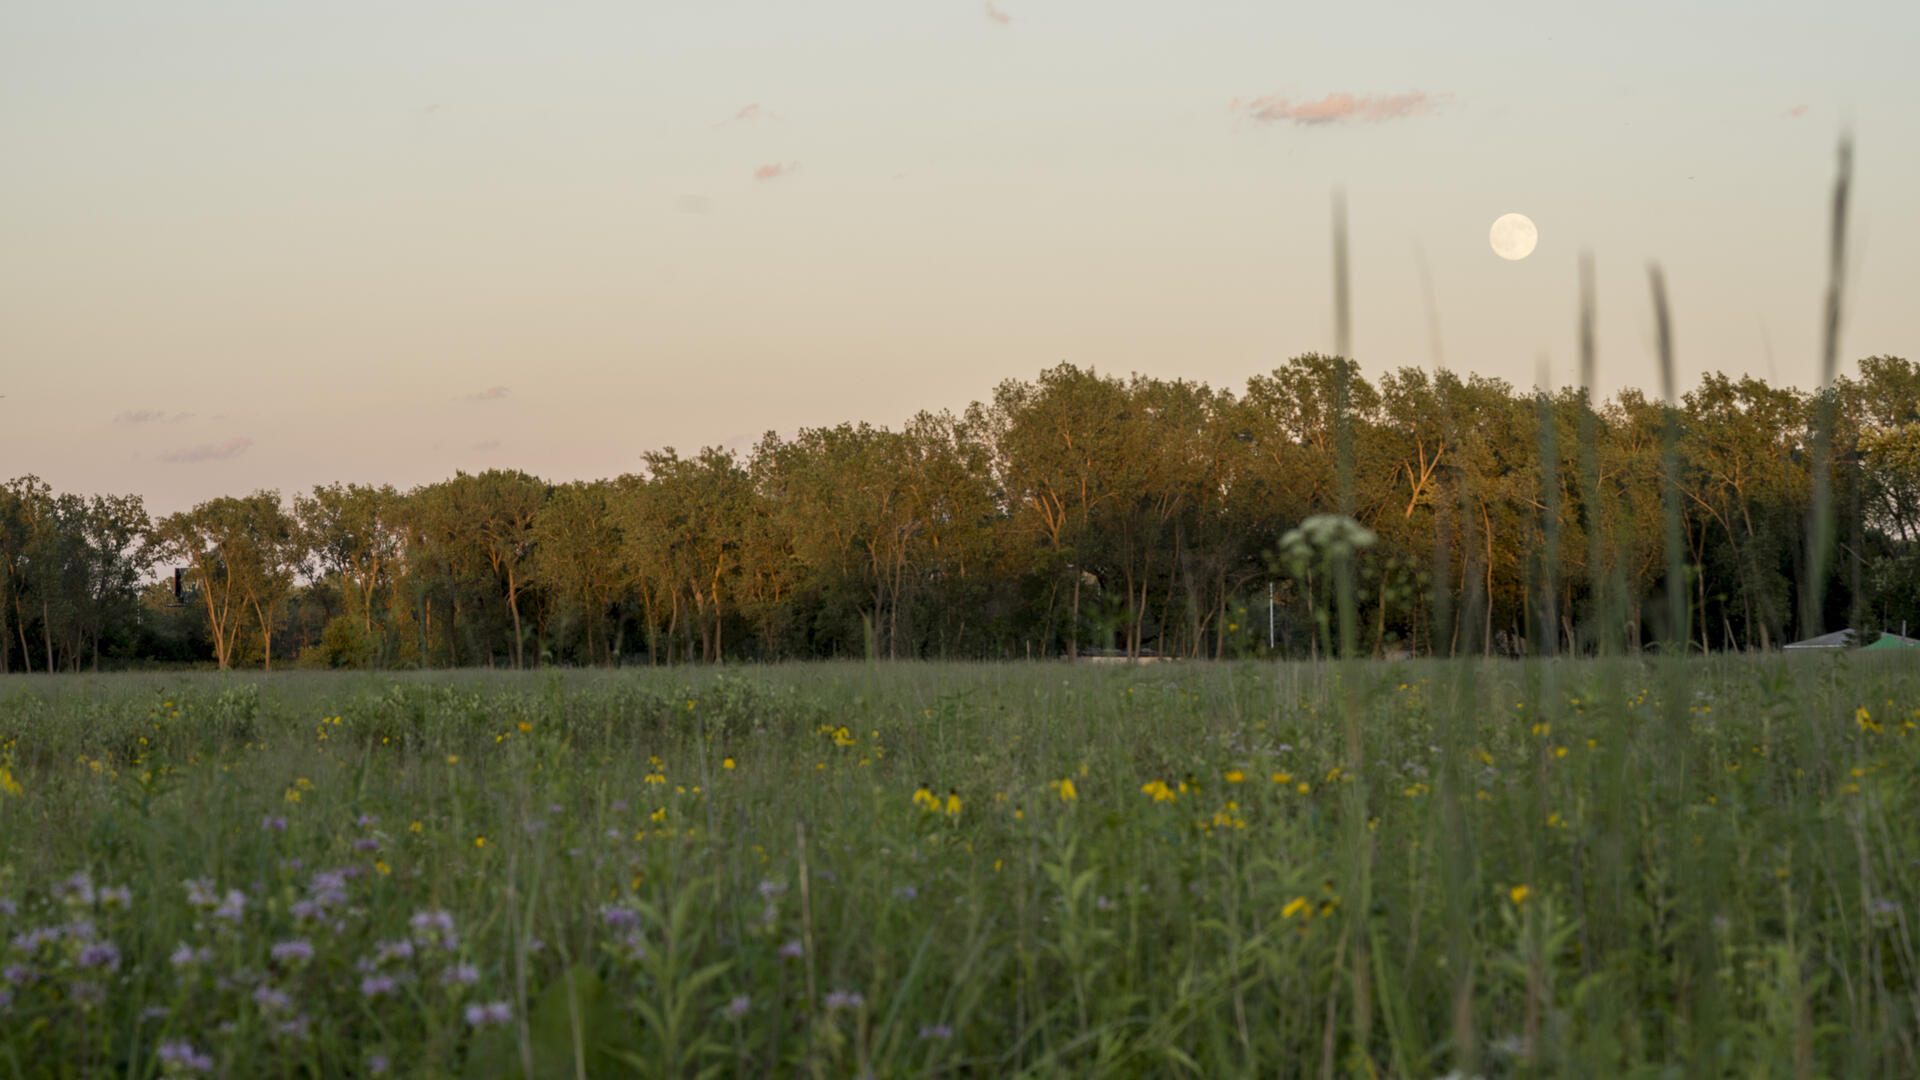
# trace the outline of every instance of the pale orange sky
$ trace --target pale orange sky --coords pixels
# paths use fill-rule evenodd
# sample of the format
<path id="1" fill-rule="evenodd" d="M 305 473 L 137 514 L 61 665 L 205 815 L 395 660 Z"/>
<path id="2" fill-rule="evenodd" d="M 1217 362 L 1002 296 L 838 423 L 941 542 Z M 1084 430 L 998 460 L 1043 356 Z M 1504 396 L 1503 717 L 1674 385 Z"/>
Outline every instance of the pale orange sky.
<path id="1" fill-rule="evenodd" d="M 1860 141 L 1855 255 L 1844 354 L 1919 353 L 1920 83 L 1903 51 L 1920 33 L 1910 5 L 1622 4 L 1573 14 L 1514 4 L 1354 5 L 1300 15 L 1253 2 L 1172 6 L 1079 1 L 578 4 L 557 12 L 481 3 L 345 3 L 291 7 L 181 1 L 10 6 L 0 18 L 0 477 L 35 472 L 63 490 L 139 492 L 163 512 L 215 494 L 343 480 L 418 483 L 497 464 L 561 479 L 631 472 L 646 448 L 751 442 L 759 433 L 856 419 L 895 425 L 920 408 L 956 408 L 1059 361 L 1236 386 L 1298 352 L 1332 348 L 1327 195 L 1343 183 L 1352 209 L 1356 355 L 1369 371 L 1432 363 L 1415 251 L 1431 266 L 1447 363 L 1530 385 L 1543 353 L 1563 380 L 1572 370 L 1576 256 L 1591 245 L 1600 265 L 1603 390 L 1654 384 L 1644 266 L 1662 259 L 1672 286 L 1683 380 L 1713 368 L 1806 385 L 1813 381 L 1833 143 L 1849 124 Z M 1508 210 L 1531 215 L 1542 237 L 1532 258 L 1507 264 L 1487 249 L 1487 226 Z"/>

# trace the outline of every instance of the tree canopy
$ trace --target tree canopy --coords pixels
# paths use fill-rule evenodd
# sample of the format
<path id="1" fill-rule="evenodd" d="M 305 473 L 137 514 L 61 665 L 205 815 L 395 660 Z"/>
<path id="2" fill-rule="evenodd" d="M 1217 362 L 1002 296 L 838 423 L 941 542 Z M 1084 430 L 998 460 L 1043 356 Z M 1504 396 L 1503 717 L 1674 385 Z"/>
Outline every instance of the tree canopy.
<path id="1" fill-rule="evenodd" d="M 1343 380 L 1351 438 L 1351 516 L 1378 539 L 1357 560 L 1361 646 L 1375 653 L 1580 652 L 1661 644 L 1698 650 L 1763 649 L 1836 628 L 1920 627 L 1920 367 L 1878 355 L 1822 395 L 1711 373 L 1676 404 L 1678 474 L 1669 492 L 1661 459 L 1668 407 L 1631 389 L 1599 404 L 1577 389 L 1542 395 L 1479 376 L 1401 368 L 1369 382 L 1349 360 L 1309 353 L 1248 381 L 1241 393 L 1178 379 L 1121 378 L 1065 364 L 1004 385 L 961 413 L 922 413 L 895 431 L 856 422 L 763 438 L 751 451 L 648 452 L 631 475 L 557 485 L 515 470 L 461 474 L 411 490 L 330 483 L 284 500 L 276 491 L 224 497 L 151 521 L 137 496 L 59 494 L 31 475 L 0 485 L 0 672 L 162 663 L 421 666 L 662 663 L 824 657 L 1073 657 L 1088 652 L 1195 657 L 1312 653 L 1325 583 L 1288 567 L 1279 540 L 1306 519 L 1341 509 L 1338 408 Z M 1831 405 L 1835 559 L 1810 593 L 1805 552 L 1822 403 Z M 1685 565 L 1685 625 L 1669 625 L 1662 503 L 1676 496 Z"/>

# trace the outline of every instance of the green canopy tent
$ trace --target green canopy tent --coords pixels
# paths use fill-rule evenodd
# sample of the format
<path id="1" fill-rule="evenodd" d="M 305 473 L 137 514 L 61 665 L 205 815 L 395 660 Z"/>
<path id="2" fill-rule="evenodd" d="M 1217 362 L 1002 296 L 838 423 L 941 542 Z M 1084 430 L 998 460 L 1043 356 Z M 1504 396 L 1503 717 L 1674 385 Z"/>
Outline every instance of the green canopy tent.
<path id="1" fill-rule="evenodd" d="M 1906 649 L 1920 647 L 1920 640 L 1910 638 L 1895 634 L 1888 633 L 1882 635 L 1872 643 L 1863 648 L 1867 650 Z"/>

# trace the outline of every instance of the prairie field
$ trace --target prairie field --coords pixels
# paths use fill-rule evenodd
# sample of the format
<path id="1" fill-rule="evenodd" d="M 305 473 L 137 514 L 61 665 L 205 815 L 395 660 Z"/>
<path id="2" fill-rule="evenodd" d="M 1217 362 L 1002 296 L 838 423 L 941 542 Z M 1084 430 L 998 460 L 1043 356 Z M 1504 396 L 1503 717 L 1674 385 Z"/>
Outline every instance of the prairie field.
<path id="1" fill-rule="evenodd" d="M 1920 671 L 1897 654 L 1697 659 L 1113 665 L 888 663 L 548 672 L 16 675 L 0 681 L 0 1076 L 918 1077 L 1093 1076 L 1920 1076 L 1920 868 Z"/>

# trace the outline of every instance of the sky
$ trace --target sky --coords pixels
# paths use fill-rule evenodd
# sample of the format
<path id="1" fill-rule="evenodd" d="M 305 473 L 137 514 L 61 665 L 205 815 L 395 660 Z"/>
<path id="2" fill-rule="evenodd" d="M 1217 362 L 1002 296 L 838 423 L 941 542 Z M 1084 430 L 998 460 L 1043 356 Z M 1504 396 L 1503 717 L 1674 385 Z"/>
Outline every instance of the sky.
<path id="1" fill-rule="evenodd" d="M 1646 267 L 1658 260 L 1670 283 L 1682 386 L 1709 370 L 1816 385 L 1828 205 L 1841 133 L 1856 137 L 1856 186 L 1842 355 L 1920 355 L 1920 68 L 1920 5 L 1879 2 L 1152 4 L 1120 0 L 660 0 L 553 3 L 66 1 L 0 7 L 0 477 L 36 474 L 62 491 L 138 493 L 159 513 L 222 494 L 341 481 L 417 484 L 488 467 L 518 467 L 558 481 L 638 471 L 649 448 L 748 447 L 762 434 L 855 420 L 897 426 L 919 410 L 958 409 L 1059 362 L 1234 387 L 1300 353 L 1333 349 L 1330 194 L 1345 189 L 1351 226 L 1355 356 L 1369 373 L 1440 363 L 1526 385 L 1574 381 L 1578 256 L 1592 251 L 1599 284 L 1600 391 L 1657 386 Z M 1540 246 L 1518 263 L 1493 255 L 1487 229 L 1507 211 L 1534 219 Z"/>

